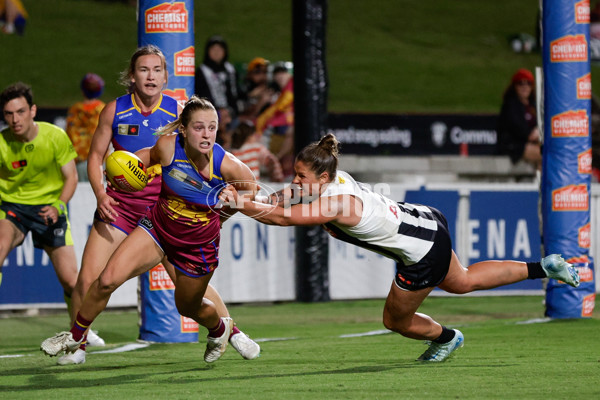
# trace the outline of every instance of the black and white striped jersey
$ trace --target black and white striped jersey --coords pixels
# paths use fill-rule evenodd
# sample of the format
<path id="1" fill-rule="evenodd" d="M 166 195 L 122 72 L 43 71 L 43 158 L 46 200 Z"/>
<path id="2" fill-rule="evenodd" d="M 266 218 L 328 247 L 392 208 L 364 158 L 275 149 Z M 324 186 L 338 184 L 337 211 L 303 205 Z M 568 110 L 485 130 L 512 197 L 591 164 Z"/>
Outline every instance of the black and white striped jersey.
<path id="1" fill-rule="evenodd" d="M 350 227 L 332 223 L 324 224 L 325 229 L 334 237 L 373 251 L 407 265 L 411 265 L 421 260 L 431 250 L 438 227 L 437 222 L 430 208 L 425 206 L 407 203 L 399 203 L 371 190 L 368 186 L 355 181 L 348 173 L 338 170 L 335 178 L 322 193 L 320 197 L 332 197 L 340 195 L 350 195 L 360 199 L 362 203 L 362 214 L 360 222 L 355 226 Z"/>

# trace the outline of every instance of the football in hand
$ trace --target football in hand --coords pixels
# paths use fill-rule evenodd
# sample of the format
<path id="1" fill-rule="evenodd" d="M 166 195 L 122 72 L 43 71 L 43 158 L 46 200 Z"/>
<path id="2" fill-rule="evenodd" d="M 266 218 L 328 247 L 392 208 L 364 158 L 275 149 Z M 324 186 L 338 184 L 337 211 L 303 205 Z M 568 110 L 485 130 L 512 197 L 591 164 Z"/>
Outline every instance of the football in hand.
<path id="1" fill-rule="evenodd" d="M 135 192 L 144 189 L 147 183 L 148 179 L 146 168 L 142 161 L 135 154 L 126 151 L 118 150 L 110 154 L 107 158 L 105 164 L 106 175 L 111 184 L 115 189 L 127 192 Z"/>

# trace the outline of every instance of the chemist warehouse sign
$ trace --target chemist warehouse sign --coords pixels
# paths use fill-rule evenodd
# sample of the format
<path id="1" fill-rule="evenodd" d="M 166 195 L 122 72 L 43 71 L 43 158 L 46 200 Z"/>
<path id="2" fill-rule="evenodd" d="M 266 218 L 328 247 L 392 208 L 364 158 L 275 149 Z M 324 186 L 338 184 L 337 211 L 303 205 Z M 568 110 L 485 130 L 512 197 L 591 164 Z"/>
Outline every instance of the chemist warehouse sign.
<path id="1" fill-rule="evenodd" d="M 146 10 L 145 15 L 145 33 L 183 33 L 188 32 L 189 21 L 188 14 L 184 2 L 175 2 L 173 3 L 164 3 Z"/>
<path id="2" fill-rule="evenodd" d="M 193 0 L 179 1 L 147 0 L 139 0 L 139 15 L 143 15 L 143 22 L 138 25 L 138 41 L 140 46 L 151 44 L 158 46 L 166 57 L 169 77 L 167 87 L 163 92 L 181 102 L 186 102 L 194 90 L 195 62 Z"/>

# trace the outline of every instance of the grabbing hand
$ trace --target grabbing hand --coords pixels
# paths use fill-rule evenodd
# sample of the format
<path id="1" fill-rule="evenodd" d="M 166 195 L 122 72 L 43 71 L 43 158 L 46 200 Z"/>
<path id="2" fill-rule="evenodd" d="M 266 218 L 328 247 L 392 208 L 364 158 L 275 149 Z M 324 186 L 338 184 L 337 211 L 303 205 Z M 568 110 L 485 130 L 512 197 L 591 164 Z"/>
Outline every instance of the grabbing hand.
<path id="1" fill-rule="evenodd" d="M 106 193 L 104 193 L 98 197 L 97 202 L 97 210 L 101 218 L 105 221 L 110 222 L 114 222 L 119 215 L 118 214 L 113 207 L 120 204 Z"/>

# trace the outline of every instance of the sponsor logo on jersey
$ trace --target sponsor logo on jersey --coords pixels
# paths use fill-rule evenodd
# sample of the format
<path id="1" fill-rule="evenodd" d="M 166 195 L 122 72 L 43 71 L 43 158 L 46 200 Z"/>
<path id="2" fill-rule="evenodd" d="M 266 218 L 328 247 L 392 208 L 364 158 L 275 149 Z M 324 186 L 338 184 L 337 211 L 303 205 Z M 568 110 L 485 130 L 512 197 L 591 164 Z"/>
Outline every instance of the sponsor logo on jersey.
<path id="1" fill-rule="evenodd" d="M 551 118 L 551 129 L 552 137 L 585 137 L 589 135 L 589 122 L 587 112 L 586 110 L 579 110 L 575 111 L 572 110 L 556 115 Z"/>
<path id="2" fill-rule="evenodd" d="M 574 6 L 575 6 L 575 22 L 578 24 L 586 24 L 590 23 L 590 0 L 583 0 L 582 1 L 576 2 Z"/>
<path id="3" fill-rule="evenodd" d="M 174 76 L 195 76 L 195 51 L 194 46 L 191 46 L 187 48 L 174 53 Z"/>
<path id="4" fill-rule="evenodd" d="M 579 154 L 578 155 L 578 173 L 583 174 L 591 174 L 592 172 L 592 153 L 591 148 Z"/>
<path id="5" fill-rule="evenodd" d="M 119 121 L 121 119 L 123 119 L 131 116 L 134 114 L 131 112 L 128 113 L 119 115 L 118 116 Z"/>
<path id="6" fill-rule="evenodd" d="M 584 34 L 580 34 L 576 35 L 567 35 L 551 42 L 550 51 L 550 58 L 551 62 L 584 62 L 588 60 L 588 45 Z"/>
<path id="7" fill-rule="evenodd" d="M 583 76 L 577 79 L 576 83 L 577 87 L 577 99 L 591 99 L 592 88 L 591 77 L 591 73 L 588 73 Z"/>
<path id="8" fill-rule="evenodd" d="M 139 125 L 135 124 L 118 124 L 118 135 L 135 136 L 139 136 Z"/>
<path id="9" fill-rule="evenodd" d="M 573 185 L 573 184 L 552 191 L 552 211 L 588 211 L 589 207 L 589 196 L 587 186 L 586 184 Z"/>
<path id="10" fill-rule="evenodd" d="M 167 174 L 171 177 L 176 180 L 189 185 L 200 191 L 202 193 L 207 194 L 211 194 L 213 189 L 206 181 L 202 180 L 197 180 L 193 178 L 184 172 L 174 168 Z"/>
<path id="11" fill-rule="evenodd" d="M 27 166 L 27 160 L 19 160 L 17 161 L 13 161 L 12 163 L 12 167 L 13 169 L 17 169 L 22 168 Z"/>
<path id="12" fill-rule="evenodd" d="M 152 222 L 148 217 L 144 216 L 139 222 L 138 224 L 148 229 L 149 230 L 153 230 L 153 226 Z"/>
<path id="13" fill-rule="evenodd" d="M 181 33 L 189 31 L 189 15 L 184 2 L 174 2 L 170 1 L 150 8 L 145 11 L 145 33 Z"/>

